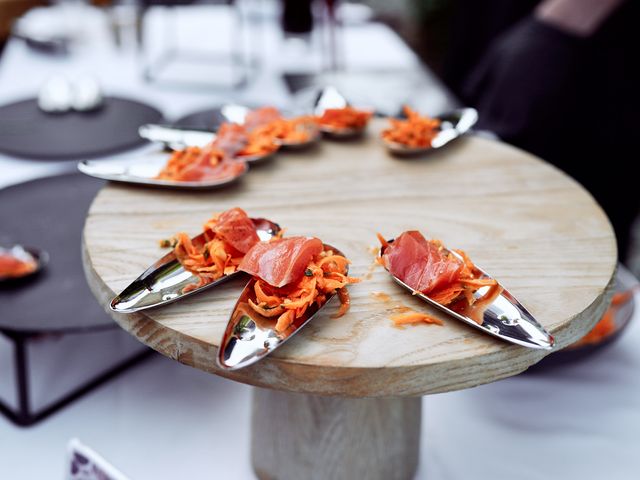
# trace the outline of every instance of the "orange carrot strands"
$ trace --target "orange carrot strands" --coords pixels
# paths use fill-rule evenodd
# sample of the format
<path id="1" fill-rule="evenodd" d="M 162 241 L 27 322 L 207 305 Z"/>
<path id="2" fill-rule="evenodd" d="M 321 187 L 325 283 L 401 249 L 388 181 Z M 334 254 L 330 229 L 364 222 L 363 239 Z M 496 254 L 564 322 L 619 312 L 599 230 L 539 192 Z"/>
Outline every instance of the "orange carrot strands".
<path id="1" fill-rule="evenodd" d="M 217 280 L 224 276 L 235 272 L 245 254 L 240 250 L 246 250 L 259 241 L 254 225 L 242 209 L 234 208 L 222 213 L 216 214 L 206 222 L 203 228 L 204 232 L 205 242 L 196 245 L 185 232 L 176 233 L 172 239 L 160 241 L 162 247 L 172 247 L 177 259 L 184 268 L 198 276 L 198 282 L 185 286 L 182 293 L 187 293 Z M 237 233 L 233 233 L 234 227 Z"/>
<path id="2" fill-rule="evenodd" d="M 365 128 L 373 114 L 373 112 L 369 111 L 359 110 L 349 106 L 337 109 L 326 109 L 321 116 L 317 118 L 318 125 L 338 129 L 360 129 Z"/>
<path id="3" fill-rule="evenodd" d="M 432 141 L 439 132 L 440 124 L 439 120 L 421 116 L 409 107 L 405 105 L 403 109 L 407 117 L 406 119 L 401 119 L 389 118 L 390 127 L 381 133 L 382 138 L 388 142 L 416 148 L 431 146 Z"/>
<path id="4" fill-rule="evenodd" d="M 287 330 L 296 319 L 302 317 L 310 306 L 316 304 L 320 306 L 325 303 L 327 298 L 336 293 L 340 301 L 340 307 L 334 318 L 344 315 L 350 307 L 350 298 L 345 285 L 359 282 L 358 278 L 349 277 L 346 272 L 349 260 L 331 251 L 323 251 L 312 259 L 305 269 L 300 279 L 282 287 L 274 287 L 261 279 L 257 278 L 254 287 L 257 303 L 250 301 L 249 306 L 258 313 L 268 318 L 277 317 L 275 330 L 281 333 Z"/>

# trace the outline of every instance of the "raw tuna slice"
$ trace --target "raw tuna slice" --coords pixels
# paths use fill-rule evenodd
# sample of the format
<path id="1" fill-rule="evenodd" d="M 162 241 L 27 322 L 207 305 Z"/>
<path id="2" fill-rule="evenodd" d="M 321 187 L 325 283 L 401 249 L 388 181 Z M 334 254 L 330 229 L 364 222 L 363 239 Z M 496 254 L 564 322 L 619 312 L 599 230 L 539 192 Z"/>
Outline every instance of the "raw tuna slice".
<path id="1" fill-rule="evenodd" d="M 243 210 L 239 208 L 233 208 L 224 212 L 219 216 L 216 224 L 213 228 L 214 233 L 241 253 L 246 253 L 255 245 L 260 241 L 256 231 L 255 225 Z"/>
<path id="2" fill-rule="evenodd" d="M 418 231 L 408 231 L 403 233 L 386 248 L 383 257 L 387 270 L 415 290 L 427 294 L 440 289 L 450 284 L 458 279 L 463 266 L 462 262 L 448 256 L 445 251 L 441 251 L 436 243 L 427 241 Z"/>
<path id="3" fill-rule="evenodd" d="M 313 257 L 321 253 L 323 249 L 323 244 L 318 238 L 310 237 L 291 237 L 282 240 L 256 243 L 252 249 L 248 251 L 237 269 L 244 271 L 263 280 L 274 287 L 282 287 L 299 279 L 304 273 L 305 269 Z"/>

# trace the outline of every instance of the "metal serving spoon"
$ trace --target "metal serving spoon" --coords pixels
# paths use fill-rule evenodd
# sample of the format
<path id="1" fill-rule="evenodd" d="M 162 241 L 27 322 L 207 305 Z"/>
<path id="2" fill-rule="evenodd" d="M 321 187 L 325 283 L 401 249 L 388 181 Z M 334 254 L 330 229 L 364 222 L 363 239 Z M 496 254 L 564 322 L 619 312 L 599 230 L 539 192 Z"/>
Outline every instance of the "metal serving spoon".
<path id="1" fill-rule="evenodd" d="M 0 272 L 0 285 L 7 285 L 20 282 L 36 275 L 44 269 L 48 263 L 49 259 L 49 255 L 46 251 L 17 244 L 9 248 L 1 247 L 0 245 L 0 255 L 7 254 L 12 256 L 24 262 L 35 262 L 36 266 L 35 270 L 19 277 L 3 276 Z"/>
<path id="2" fill-rule="evenodd" d="M 141 137 L 150 141 L 161 143 L 167 150 L 181 150 L 190 146 L 203 147 L 212 142 L 216 137 L 215 133 L 208 130 L 202 130 L 177 126 L 158 124 L 146 124 L 139 127 L 138 132 Z"/>
<path id="3" fill-rule="evenodd" d="M 462 308 L 449 308 L 433 300 L 426 295 L 415 290 L 398 278 L 391 274 L 395 281 L 414 295 L 455 318 L 477 329 L 508 342 L 531 348 L 550 350 L 554 344 L 554 339 L 530 313 L 508 290 L 504 289 L 489 303 L 482 303 L 481 305 Z M 474 292 L 474 297 L 479 300 L 491 287 L 483 287 Z M 480 275 L 479 278 L 493 278 L 484 271 L 476 266 L 476 272 Z M 444 250 L 463 261 L 462 257 L 456 252 L 446 249 Z M 385 247 L 381 247 L 379 255 L 384 255 Z M 393 239 L 387 242 L 392 244 Z"/>
<path id="4" fill-rule="evenodd" d="M 249 299 L 257 303 L 254 288 L 257 279 L 252 278 L 244 288 L 232 312 L 220 344 L 217 360 L 220 367 L 226 370 L 234 370 L 246 367 L 258 361 L 271 353 L 294 335 L 316 315 L 336 294 L 330 295 L 322 306 L 314 304 L 307 308 L 303 316 L 294 320 L 293 324 L 284 332 L 275 331 L 276 319 L 265 317 L 254 311 L 248 303 Z M 330 245 L 324 244 L 324 250 L 331 250 L 339 255 L 343 255 L 340 251 Z"/>
<path id="5" fill-rule="evenodd" d="M 441 120 L 440 131 L 432 141 L 431 146 L 423 147 L 411 147 L 398 143 L 383 140 L 384 144 L 391 153 L 401 156 L 411 156 L 436 150 L 467 133 L 478 120 L 478 112 L 473 108 L 462 108 L 434 118 Z"/>
<path id="6" fill-rule="evenodd" d="M 121 313 L 132 313 L 151 308 L 165 305 L 210 288 L 242 274 L 242 272 L 236 272 L 226 275 L 215 281 L 185 293 L 184 288 L 198 282 L 199 276 L 185 269 L 177 259 L 173 251 L 166 255 L 155 262 L 148 268 L 133 282 L 111 301 L 110 307 L 113 311 Z M 267 241 L 280 232 L 279 225 L 263 218 L 252 219 L 261 241 Z M 204 233 L 192 238 L 194 246 L 202 246 L 206 241 Z"/>
<path id="7" fill-rule="evenodd" d="M 113 181 L 141 185 L 165 188 L 184 189 L 213 189 L 228 185 L 236 181 L 248 171 L 248 166 L 245 159 L 233 159 L 243 167 L 238 174 L 218 179 L 193 181 L 162 180 L 155 178 L 168 161 L 168 154 L 159 152 L 137 157 L 131 157 L 106 161 L 85 160 L 78 163 L 77 167 L 80 172 L 93 177 Z"/>

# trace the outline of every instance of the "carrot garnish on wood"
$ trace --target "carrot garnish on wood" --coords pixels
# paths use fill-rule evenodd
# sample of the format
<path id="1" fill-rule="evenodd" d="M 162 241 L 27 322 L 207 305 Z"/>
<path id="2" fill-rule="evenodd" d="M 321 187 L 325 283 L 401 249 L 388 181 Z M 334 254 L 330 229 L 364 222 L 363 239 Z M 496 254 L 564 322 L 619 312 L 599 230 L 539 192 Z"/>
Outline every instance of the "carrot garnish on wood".
<path id="1" fill-rule="evenodd" d="M 391 316 L 391 319 L 394 323 L 397 326 L 409 324 L 417 324 L 424 323 L 431 324 L 444 325 L 444 323 L 439 319 L 429 315 L 419 312 L 411 311 L 407 313 L 403 313 Z"/>

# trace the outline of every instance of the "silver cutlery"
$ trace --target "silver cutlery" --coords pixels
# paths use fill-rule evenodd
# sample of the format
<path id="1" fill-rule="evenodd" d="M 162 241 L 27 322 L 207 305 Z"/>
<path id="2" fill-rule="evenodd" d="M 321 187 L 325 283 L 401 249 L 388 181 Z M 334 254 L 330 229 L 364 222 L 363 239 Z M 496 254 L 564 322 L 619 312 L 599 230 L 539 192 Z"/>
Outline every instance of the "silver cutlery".
<path id="1" fill-rule="evenodd" d="M 242 274 L 242 272 L 236 272 L 224 276 L 213 282 L 192 290 L 185 292 L 185 287 L 199 283 L 198 275 L 185 269 L 176 258 L 175 253 L 172 251 L 155 262 L 148 268 L 134 281 L 112 300 L 110 307 L 113 311 L 121 313 L 131 313 L 168 304 L 213 287 Z M 252 219 L 261 241 L 267 241 L 279 233 L 280 229 L 279 225 L 263 218 Z M 192 238 L 193 244 L 197 247 L 203 246 L 206 242 L 204 233 Z"/>

